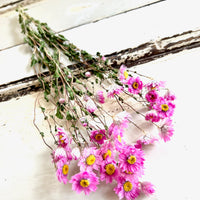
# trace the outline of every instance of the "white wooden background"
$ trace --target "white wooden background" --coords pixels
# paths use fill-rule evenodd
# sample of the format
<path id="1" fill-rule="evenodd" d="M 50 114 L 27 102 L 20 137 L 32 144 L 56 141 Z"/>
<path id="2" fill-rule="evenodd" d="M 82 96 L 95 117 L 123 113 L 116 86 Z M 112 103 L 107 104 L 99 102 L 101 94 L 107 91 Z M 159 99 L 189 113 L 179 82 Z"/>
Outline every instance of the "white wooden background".
<path id="1" fill-rule="evenodd" d="M 56 31 L 60 31 L 69 39 L 79 47 L 93 53 L 99 51 L 105 54 L 135 46 L 150 40 L 155 40 L 160 37 L 169 36 L 186 31 L 200 29 L 198 1 L 165 1 L 125 13 L 123 12 L 155 1 L 124 0 L 120 1 L 116 0 L 82 1 L 42 0 L 27 6 L 29 14 L 47 23 Z M 151 75 L 159 80 L 166 80 L 169 86 L 177 95 L 175 118 L 175 134 L 171 142 L 158 144 L 147 152 L 146 170 L 144 179 L 152 181 L 156 186 L 156 194 L 147 200 L 166 200 L 170 199 L 193 200 L 199 200 L 198 185 L 200 164 L 198 160 L 199 144 L 199 115 L 200 109 L 198 105 L 200 78 L 199 80 L 200 48 L 189 50 L 177 54 L 168 56 L 150 63 L 138 66 L 141 72 Z M 7 200 L 39 199 L 43 200 L 74 199 L 119 199 L 109 190 L 113 187 L 106 187 L 100 186 L 98 192 L 86 197 L 82 194 L 78 195 L 71 191 L 71 186 L 59 184 L 56 179 L 53 166 L 50 161 L 49 151 L 43 144 L 32 123 L 34 102 L 38 93 L 0 103 L 0 199 Z M 29 69 L 30 49 L 24 44 L 17 21 L 16 11 L 7 11 L 3 8 L 0 17 L 0 85 L 32 75 L 34 73 Z M 8 2 L 5 0 L 0 2 L 0 7 Z M 103 19 L 95 23 L 90 23 L 100 19 Z M 52 15 L 54 8 L 56 12 Z"/>

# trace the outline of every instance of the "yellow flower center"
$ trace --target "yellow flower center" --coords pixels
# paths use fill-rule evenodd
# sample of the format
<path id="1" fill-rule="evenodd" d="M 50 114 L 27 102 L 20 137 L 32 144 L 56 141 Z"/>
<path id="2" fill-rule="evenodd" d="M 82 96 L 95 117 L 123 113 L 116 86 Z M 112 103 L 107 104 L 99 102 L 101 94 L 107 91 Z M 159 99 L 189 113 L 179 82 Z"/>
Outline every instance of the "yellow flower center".
<path id="1" fill-rule="evenodd" d="M 126 170 L 125 173 L 128 174 L 133 174 L 133 172 L 130 172 Z"/>
<path id="2" fill-rule="evenodd" d="M 96 134 L 95 137 L 96 140 L 98 141 L 102 139 L 103 135 L 101 134 Z"/>
<path id="3" fill-rule="evenodd" d="M 122 136 L 118 135 L 118 140 L 121 144 L 122 139 L 121 141 L 121 137 Z"/>
<path id="4" fill-rule="evenodd" d="M 134 82 L 132 85 L 133 88 L 136 89 L 140 86 L 139 85 L 137 82 Z"/>
<path id="5" fill-rule="evenodd" d="M 128 181 L 124 183 L 123 187 L 126 192 L 127 192 L 131 191 L 133 186 L 131 182 Z"/>
<path id="6" fill-rule="evenodd" d="M 63 144 L 64 142 L 64 140 L 62 140 L 63 136 L 61 134 L 59 137 L 61 143 Z"/>
<path id="7" fill-rule="evenodd" d="M 112 175 L 115 171 L 115 166 L 112 164 L 108 164 L 105 166 L 106 172 L 108 175 Z"/>
<path id="8" fill-rule="evenodd" d="M 65 175 L 67 175 L 69 170 L 69 167 L 66 163 L 64 166 L 63 164 L 62 173 Z"/>
<path id="9" fill-rule="evenodd" d="M 89 180 L 83 179 L 80 181 L 80 185 L 83 187 L 88 187 L 90 184 Z"/>
<path id="10" fill-rule="evenodd" d="M 87 157 L 86 161 L 87 165 L 93 165 L 94 164 L 96 159 L 94 155 L 91 155 Z"/>
<path id="11" fill-rule="evenodd" d="M 125 69 L 124 74 L 125 79 L 129 78 L 128 77 L 128 74 L 126 70 Z"/>
<path id="12" fill-rule="evenodd" d="M 111 150 L 108 150 L 107 152 L 103 154 L 103 159 L 105 160 L 107 157 L 108 155 L 110 158 L 112 153 Z"/>
<path id="13" fill-rule="evenodd" d="M 162 104 L 161 107 L 162 111 L 164 111 L 165 112 L 169 110 L 169 106 L 166 104 Z"/>
<path id="14" fill-rule="evenodd" d="M 136 161 L 136 157 L 132 155 L 128 157 L 127 162 L 130 164 L 134 164 Z"/>

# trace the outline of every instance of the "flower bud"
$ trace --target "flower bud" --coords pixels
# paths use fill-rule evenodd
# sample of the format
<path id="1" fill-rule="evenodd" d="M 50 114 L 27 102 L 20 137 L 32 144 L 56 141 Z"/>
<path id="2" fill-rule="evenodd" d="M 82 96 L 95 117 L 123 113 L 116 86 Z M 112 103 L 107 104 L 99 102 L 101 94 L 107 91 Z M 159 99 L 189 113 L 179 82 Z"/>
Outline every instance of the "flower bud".
<path id="1" fill-rule="evenodd" d="M 85 74 L 85 76 L 89 78 L 91 75 L 91 74 L 88 70 Z"/>
<path id="2" fill-rule="evenodd" d="M 65 99 L 64 98 L 60 98 L 59 101 L 60 105 L 61 104 L 65 103 Z"/>

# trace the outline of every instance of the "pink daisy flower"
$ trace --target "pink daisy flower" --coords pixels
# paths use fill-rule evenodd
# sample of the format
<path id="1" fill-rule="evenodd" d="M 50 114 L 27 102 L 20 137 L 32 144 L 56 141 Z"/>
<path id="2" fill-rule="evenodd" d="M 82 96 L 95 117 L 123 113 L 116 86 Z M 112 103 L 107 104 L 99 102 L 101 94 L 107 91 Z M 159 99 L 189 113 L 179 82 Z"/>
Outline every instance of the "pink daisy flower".
<path id="1" fill-rule="evenodd" d="M 92 101 L 94 100 L 89 99 L 86 104 L 86 110 L 91 113 L 95 112 L 97 109 L 97 108 L 94 102 Z"/>
<path id="2" fill-rule="evenodd" d="M 158 113 L 158 115 L 162 118 L 171 117 L 173 114 L 175 106 L 176 105 L 170 102 L 172 101 L 168 101 L 162 97 L 161 96 L 153 107 Z"/>
<path id="3" fill-rule="evenodd" d="M 85 117 L 81 117 L 80 120 L 82 126 L 84 127 L 88 126 L 88 122 L 86 118 Z"/>
<path id="4" fill-rule="evenodd" d="M 96 95 L 95 96 L 96 101 L 102 104 L 106 103 L 105 102 L 105 98 L 103 92 L 104 91 L 97 91 Z"/>
<path id="5" fill-rule="evenodd" d="M 53 154 L 53 162 L 55 163 L 62 159 L 67 158 L 67 155 L 65 149 L 62 147 L 58 147 L 58 148 L 54 150 L 52 156 Z"/>
<path id="6" fill-rule="evenodd" d="M 114 138 L 114 143 L 115 149 L 119 152 L 121 152 L 122 151 L 123 153 L 123 149 L 126 144 L 126 143 L 120 135 L 118 135 L 118 136 Z"/>
<path id="7" fill-rule="evenodd" d="M 91 131 L 91 137 L 90 135 L 91 139 L 92 140 L 99 144 L 103 144 L 104 142 L 104 140 L 106 140 L 105 130 L 101 129 L 103 130 L 97 130 Z"/>
<path id="8" fill-rule="evenodd" d="M 144 164 L 144 154 L 142 150 L 138 149 L 133 146 L 130 146 L 126 145 L 124 147 L 119 155 L 119 166 L 122 170 L 123 172 L 127 171 L 128 172 L 132 172 L 138 174 L 138 176 L 141 176 L 143 174 Z"/>
<path id="9" fill-rule="evenodd" d="M 114 159 L 115 155 L 115 150 L 113 144 L 109 141 L 108 140 L 104 142 L 101 146 L 99 150 L 99 155 L 103 158 L 101 159 L 105 160 L 109 158 Z"/>
<path id="10" fill-rule="evenodd" d="M 114 98 L 115 95 L 119 95 L 124 89 L 122 86 L 114 85 L 112 85 L 109 90 L 107 94 L 107 97 L 112 98 Z"/>
<path id="11" fill-rule="evenodd" d="M 142 90 L 143 86 L 143 84 L 139 77 L 135 78 L 131 77 L 131 79 L 130 77 L 127 83 L 128 85 L 128 91 L 133 94 L 137 94 Z"/>
<path id="12" fill-rule="evenodd" d="M 160 90 L 160 87 L 165 87 L 165 82 L 163 81 L 158 82 L 154 81 L 156 82 L 152 82 L 145 85 L 145 87 L 149 90 Z"/>
<path id="13" fill-rule="evenodd" d="M 170 92 L 169 90 L 165 95 L 164 98 L 169 101 L 174 101 L 176 99 L 175 95 Z"/>
<path id="14" fill-rule="evenodd" d="M 102 159 L 99 155 L 97 149 L 95 147 L 91 147 L 89 148 L 85 148 L 83 152 L 83 154 L 80 158 L 79 161 L 78 166 L 80 166 L 80 170 L 83 171 L 87 170 L 87 171 L 98 170 L 101 162 L 102 160 Z"/>
<path id="15" fill-rule="evenodd" d="M 123 134 L 124 130 L 120 127 L 119 126 L 114 124 L 115 123 L 112 123 L 109 128 L 108 130 L 109 134 L 109 136 L 113 136 L 115 138 L 116 136 L 117 138 L 119 134 L 121 138 L 122 136 L 123 138 Z"/>
<path id="16" fill-rule="evenodd" d="M 98 183 L 99 185 L 99 180 L 95 173 L 91 172 L 83 171 L 85 172 L 81 172 L 77 174 L 76 174 L 71 178 L 70 183 L 72 183 L 72 190 L 76 191 L 77 193 L 81 193 L 82 191 L 87 195 L 92 191 L 96 191 L 97 187 Z"/>
<path id="17" fill-rule="evenodd" d="M 145 116 L 145 120 L 153 122 L 159 122 L 160 120 L 160 118 L 156 113 L 152 112 L 148 112 Z"/>
<path id="18" fill-rule="evenodd" d="M 148 136 L 144 137 L 141 139 L 137 140 L 136 144 L 134 146 L 137 148 L 142 149 L 143 146 L 145 146 L 153 144 L 157 141 L 158 141 L 158 139 L 154 137 L 146 137 Z"/>
<path id="19" fill-rule="evenodd" d="M 118 170 L 117 165 L 115 161 L 109 158 L 104 161 L 102 163 L 100 170 L 100 180 L 103 181 L 105 180 L 107 185 L 107 183 L 112 183 L 113 179 L 116 180 L 117 180 L 119 172 L 118 174 Z"/>
<path id="20" fill-rule="evenodd" d="M 124 197 L 128 200 L 132 200 L 137 198 L 140 192 L 138 184 L 139 183 L 134 180 L 134 179 L 132 180 L 128 180 L 123 177 L 121 177 L 118 179 L 118 183 L 117 187 L 114 188 L 115 193 L 118 195 L 119 199 L 123 199 Z"/>
<path id="21" fill-rule="evenodd" d="M 154 104 L 158 98 L 158 94 L 155 90 L 151 90 L 147 93 L 146 93 L 145 97 L 147 101 L 151 104 Z"/>
<path id="22" fill-rule="evenodd" d="M 126 70 L 127 68 L 123 65 L 122 64 L 119 70 L 120 74 L 119 72 L 119 78 L 122 83 L 125 84 L 127 83 L 129 76 L 127 71 Z"/>
<path id="23" fill-rule="evenodd" d="M 164 123 L 161 127 L 159 135 L 160 135 L 161 139 L 165 140 L 163 141 L 165 142 L 169 141 L 173 135 L 174 129 L 173 130 L 172 120 L 168 118 L 167 118 Z"/>
<path id="24" fill-rule="evenodd" d="M 119 127 L 117 128 L 121 128 L 121 129 L 129 127 L 128 126 L 128 124 L 131 118 L 131 116 L 128 112 L 124 111 L 122 112 L 121 112 L 113 116 L 113 124 L 117 126 Z"/>
<path id="25" fill-rule="evenodd" d="M 58 179 L 59 182 L 63 182 L 65 185 L 68 181 L 67 176 L 68 176 L 69 166 L 69 162 L 65 159 L 64 158 L 60 160 L 56 163 L 57 167 L 56 175 Z"/>
<path id="26" fill-rule="evenodd" d="M 151 195 L 155 192 L 154 185 L 152 183 L 148 182 L 141 182 L 140 185 L 141 192 L 148 196 Z"/>
<path id="27" fill-rule="evenodd" d="M 56 135 L 58 138 L 58 145 L 64 147 L 68 145 L 69 143 L 68 135 L 67 134 L 63 128 L 58 127 L 58 129 L 57 127 L 58 131 Z"/>

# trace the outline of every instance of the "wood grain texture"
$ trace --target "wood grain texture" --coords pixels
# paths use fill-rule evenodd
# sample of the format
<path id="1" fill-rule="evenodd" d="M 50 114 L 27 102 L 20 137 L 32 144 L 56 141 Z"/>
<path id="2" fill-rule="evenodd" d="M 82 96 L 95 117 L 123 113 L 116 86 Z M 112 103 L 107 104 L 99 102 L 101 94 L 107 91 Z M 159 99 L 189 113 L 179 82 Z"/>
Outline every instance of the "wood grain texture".
<path id="1" fill-rule="evenodd" d="M 14 3 L 8 4 L 8 6 L 0 7 L 0 27 L 3 27 L 0 32 L 0 50 L 6 49 L 23 43 L 23 37 L 20 33 L 20 28 L 18 24 L 18 17 L 15 9 L 20 5 L 28 9 L 28 13 L 33 17 L 48 23 L 53 30 L 59 32 L 73 28 L 78 26 L 96 21 L 121 13 L 143 6 L 153 3 L 158 2 L 163 0 L 125 0 L 121 1 L 113 0 L 108 1 L 104 0 L 83 0 L 85 1 L 77 0 L 35 0 L 25 0 Z"/>
<path id="2" fill-rule="evenodd" d="M 200 61 L 199 56 L 200 48 L 196 48 L 187 51 L 183 51 L 177 54 L 172 54 L 158 60 L 140 65 L 138 72 L 154 77 L 157 80 L 167 81 L 167 85 L 177 96 L 176 104 L 177 106 L 174 117 L 175 125 L 175 132 L 171 142 L 165 143 L 163 142 L 150 147 L 145 150 L 145 174 L 143 178 L 144 181 L 151 181 L 156 187 L 156 194 L 152 197 L 142 197 L 136 200 L 167 200 L 171 199 L 194 200 L 199 199 L 199 186 L 195 181 L 200 179 L 200 163 L 198 159 L 199 149 L 199 140 L 198 136 L 199 124 L 199 119 L 198 114 L 200 110 L 198 103 L 200 97 L 199 88 L 200 83 L 199 74 L 199 69 Z M 50 153 L 47 147 L 43 144 L 39 134 L 32 124 L 34 103 L 39 92 L 19 98 L 0 103 L 0 127 L 1 131 L 0 136 L 0 155 L 1 159 L 0 172 L 0 191 L 1 199 L 6 200 L 33 200 L 37 199 L 46 200 L 58 200 L 62 199 L 73 200 L 103 200 L 118 200 L 117 196 L 112 192 L 116 184 L 115 182 L 111 185 L 104 182 L 100 185 L 97 191 L 88 196 L 81 193 L 80 196 L 71 190 L 71 184 L 64 185 L 59 183 L 56 178 L 54 168 L 51 162 Z M 38 109 L 37 118 L 44 131 L 46 131 L 46 125 Z"/>
<path id="3" fill-rule="evenodd" d="M 131 67 L 152 61 L 165 56 L 171 54 L 177 53 L 181 51 L 190 49 L 200 47 L 200 29 L 195 31 L 188 31 L 181 34 L 177 34 L 173 36 L 160 39 L 156 41 L 151 41 L 134 48 L 130 48 L 109 54 L 104 56 L 109 60 L 109 64 L 115 68 L 119 68 L 123 64 L 127 66 L 127 67 Z M 22 96 L 30 93 L 36 91 L 40 90 L 40 85 L 38 80 L 37 82 L 37 77 L 34 75 L 29 77 L 25 78 L 5 84 L 0 85 L 0 101 L 6 101 L 12 98 Z"/>

